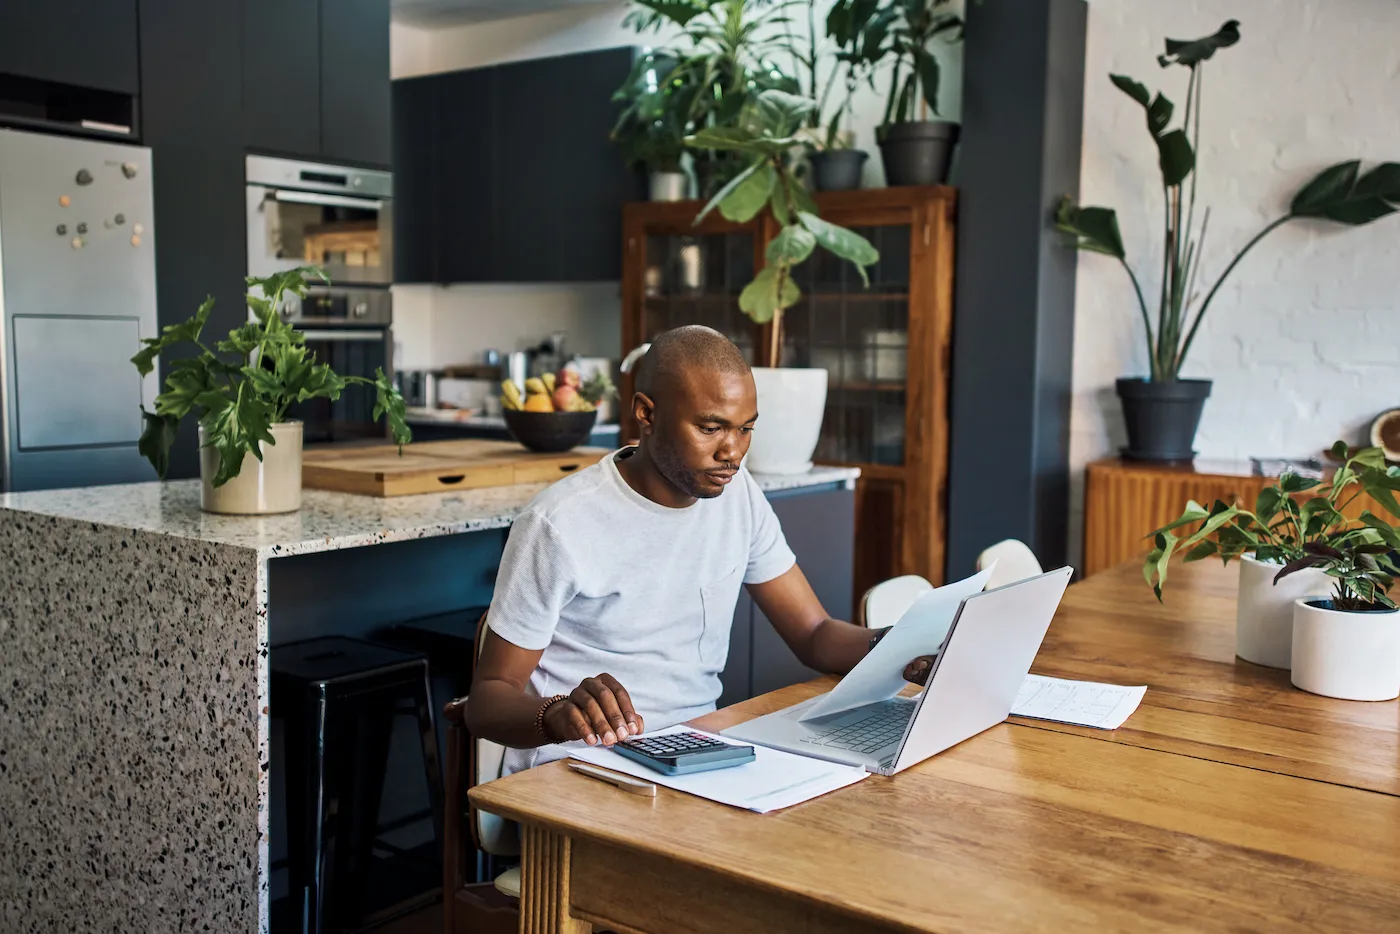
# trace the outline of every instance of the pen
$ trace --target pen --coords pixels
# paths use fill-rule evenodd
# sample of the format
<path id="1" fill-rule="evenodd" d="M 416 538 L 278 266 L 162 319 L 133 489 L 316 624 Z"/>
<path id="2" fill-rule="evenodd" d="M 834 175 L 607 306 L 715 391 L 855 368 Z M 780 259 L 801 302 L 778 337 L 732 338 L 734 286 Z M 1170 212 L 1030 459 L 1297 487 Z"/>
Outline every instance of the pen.
<path id="1" fill-rule="evenodd" d="M 652 783 L 583 763 L 576 760 L 569 760 L 568 767 L 579 773 L 608 783 L 630 793 L 646 797 L 656 797 L 656 786 Z"/>

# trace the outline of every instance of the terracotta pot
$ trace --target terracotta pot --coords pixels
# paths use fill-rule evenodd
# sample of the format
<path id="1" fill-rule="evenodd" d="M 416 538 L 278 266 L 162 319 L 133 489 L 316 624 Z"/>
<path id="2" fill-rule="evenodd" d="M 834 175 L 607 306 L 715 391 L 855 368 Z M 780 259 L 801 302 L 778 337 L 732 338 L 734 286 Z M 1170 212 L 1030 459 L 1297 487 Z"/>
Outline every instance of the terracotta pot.
<path id="1" fill-rule="evenodd" d="M 212 481 L 219 468 L 219 456 L 216 449 L 207 446 L 204 428 L 199 430 L 201 477 L 201 508 L 207 512 L 234 515 L 263 515 L 293 512 L 301 507 L 303 426 L 299 421 L 274 424 L 269 430 L 276 444 L 261 446 L 262 461 L 249 452 L 245 456 L 239 474 L 220 487 L 215 487 Z"/>

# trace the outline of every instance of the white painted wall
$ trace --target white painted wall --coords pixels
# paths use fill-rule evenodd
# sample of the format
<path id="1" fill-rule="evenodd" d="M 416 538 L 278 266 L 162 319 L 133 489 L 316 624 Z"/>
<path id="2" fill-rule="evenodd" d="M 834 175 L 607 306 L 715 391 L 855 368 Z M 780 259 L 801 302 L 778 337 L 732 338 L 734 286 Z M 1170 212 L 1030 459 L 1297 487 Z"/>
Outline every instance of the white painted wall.
<path id="1" fill-rule="evenodd" d="M 616 282 L 573 285 L 460 285 L 447 288 L 418 285 L 394 287 L 399 367 L 436 367 L 475 360 L 484 348 L 507 350 L 537 343 L 555 329 L 569 332 L 573 348 L 589 355 L 620 356 L 620 290 Z M 662 40 L 654 36 L 641 37 L 621 24 L 631 4 L 615 2 L 433 29 L 395 23 L 391 32 L 391 70 L 394 78 L 407 77 L 627 45 L 659 45 Z M 883 96 L 864 88 L 853 103 L 857 145 L 873 154 L 866 166 L 866 185 L 884 184 L 873 132 L 885 107 Z M 939 56 L 944 65 L 940 99 L 945 118 L 957 120 L 961 115 L 962 45 L 940 45 Z M 817 0 L 822 19 L 831 0 Z"/>
<path id="2" fill-rule="evenodd" d="M 1138 105 L 1111 85 L 1107 73 L 1124 72 L 1184 103 L 1186 70 L 1160 68 L 1154 60 L 1164 36 L 1189 38 L 1213 33 L 1227 18 L 1240 20 L 1242 40 L 1205 65 L 1198 205 L 1213 206 L 1202 281 L 1209 284 L 1260 226 L 1283 213 L 1292 194 L 1319 169 L 1344 159 L 1400 160 L 1400 5 L 1388 0 L 1332 0 L 1325 4 L 1280 0 L 1180 0 L 1157 4 L 1134 0 L 1090 0 L 1081 189 L 1082 202 L 1116 207 L 1129 256 L 1151 301 L 1159 284 L 1162 201 L 1155 152 Z M 1339 437 L 1360 440 L 1373 415 L 1400 402 L 1400 216 L 1361 229 L 1295 222 L 1273 233 L 1240 264 L 1214 301 L 1182 375 L 1215 380 L 1196 443 L 1203 458 L 1313 455 Z M 1071 458 L 1082 504 L 1082 467 L 1124 444 L 1114 379 L 1147 373 L 1147 354 L 1131 285 L 1115 260 L 1086 253 L 1080 257 L 1077 297 Z M 1072 524 L 1071 553 L 1081 546 L 1078 515 Z"/>

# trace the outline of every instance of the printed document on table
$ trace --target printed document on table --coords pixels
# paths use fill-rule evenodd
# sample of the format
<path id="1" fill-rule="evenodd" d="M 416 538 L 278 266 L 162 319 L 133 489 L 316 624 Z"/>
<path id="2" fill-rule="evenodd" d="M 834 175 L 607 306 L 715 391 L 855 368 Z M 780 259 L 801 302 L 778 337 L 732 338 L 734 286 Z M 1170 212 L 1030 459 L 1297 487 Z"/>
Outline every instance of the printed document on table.
<path id="1" fill-rule="evenodd" d="M 922 594 L 873 649 L 828 693 L 822 697 L 798 719 L 805 722 L 894 697 L 907 685 L 902 673 L 908 663 L 920 656 L 936 654 L 940 651 L 962 600 L 983 590 L 993 571 L 992 566 L 975 575 Z"/>
<path id="2" fill-rule="evenodd" d="M 1023 684 L 1010 713 L 1015 715 L 1111 730 L 1119 728 L 1137 708 L 1145 694 L 1146 686 L 1123 686 L 1100 683 L 1059 679 L 1029 674 Z"/>
<path id="3" fill-rule="evenodd" d="M 788 807 L 855 783 L 867 777 L 869 773 L 862 768 L 823 761 L 755 745 L 755 760 L 743 765 L 684 775 L 664 775 L 607 748 L 580 745 L 569 749 L 570 757 L 724 804 L 761 813 L 766 813 Z M 678 726 L 645 734 L 654 736 L 693 731 L 733 745 L 746 745 L 724 737 L 682 726 Z"/>

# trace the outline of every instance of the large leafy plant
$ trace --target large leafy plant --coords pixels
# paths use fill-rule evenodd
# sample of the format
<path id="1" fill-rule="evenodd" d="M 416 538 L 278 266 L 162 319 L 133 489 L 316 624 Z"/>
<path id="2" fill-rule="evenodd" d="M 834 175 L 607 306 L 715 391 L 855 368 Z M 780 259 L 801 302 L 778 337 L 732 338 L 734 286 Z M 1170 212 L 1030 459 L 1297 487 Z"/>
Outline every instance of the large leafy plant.
<path id="1" fill-rule="evenodd" d="M 888 52 L 889 30 L 897 15 L 895 6 L 881 6 L 879 0 L 836 0 L 829 11 L 824 26 L 825 37 L 819 35 L 814 3 L 805 3 L 806 21 L 805 35 L 788 31 L 785 37 L 788 52 L 794 63 L 799 93 L 814 101 L 815 106 L 804 121 L 810 129 L 825 129 L 818 144 L 825 149 L 841 148 L 844 144 L 843 128 L 849 130 L 855 91 L 863 83 L 873 88 L 877 67 Z"/>
<path id="2" fill-rule="evenodd" d="M 1056 225 L 1073 237 L 1077 247 L 1118 259 L 1132 282 L 1140 308 L 1149 357 L 1150 379 L 1155 382 L 1176 380 L 1214 297 L 1235 267 L 1265 236 L 1291 220 L 1305 219 L 1323 220 L 1356 227 L 1390 214 L 1400 207 L 1400 164 L 1384 163 L 1361 175 L 1359 161 L 1342 162 L 1321 172 L 1295 195 L 1286 212 L 1263 227 L 1233 257 L 1199 302 L 1195 287 L 1203 257 L 1210 210 L 1204 209 L 1197 225 L 1196 196 L 1199 168 L 1202 67 L 1217 51 L 1235 45 L 1240 37 L 1238 21 L 1228 21 L 1213 35 L 1193 40 L 1167 39 L 1158 63 L 1162 68 L 1185 67 L 1189 73 L 1182 126 L 1170 127 L 1175 107 L 1170 99 L 1125 75 L 1110 75 L 1111 82 L 1144 109 L 1146 127 L 1157 149 L 1164 204 L 1162 263 L 1154 326 L 1140 280 L 1128 262 L 1114 208 L 1078 206 L 1066 197 L 1056 214 Z"/>
<path id="3" fill-rule="evenodd" d="M 153 371 L 157 357 L 171 348 L 192 344 L 196 354 L 169 362 L 164 391 L 155 400 L 154 413 L 142 408 L 144 427 L 138 448 L 163 479 L 168 471 L 169 455 L 180 421 L 192 413 L 205 430 L 206 446 L 217 449 L 220 464 L 212 483 L 219 487 L 238 475 L 247 452 L 262 460 L 262 444 L 275 444 L 269 427 L 285 420 L 290 405 L 315 398 L 336 400 L 351 383 L 372 386 L 377 395 L 373 418 L 386 417 L 393 436 L 400 446 L 410 441 L 403 397 L 379 368 L 374 379 L 340 376 L 306 349 L 304 335 L 282 320 L 277 312 L 288 292 L 303 297 L 309 288 L 308 276 L 330 283 L 322 269 L 307 266 L 263 278 L 247 277 L 247 301 L 254 317 L 209 348 L 202 334 L 215 302 L 208 297 L 189 320 L 165 327 L 158 337 L 146 339 L 132 362 L 143 376 Z"/>
<path id="4" fill-rule="evenodd" d="M 889 28 L 890 42 L 889 50 L 894 56 L 893 69 L 882 125 L 926 119 L 929 112 L 939 114 L 938 98 L 941 81 L 941 70 L 938 60 L 931 47 L 934 40 L 942 34 L 955 41 L 962 38 L 964 22 L 961 16 L 946 10 L 953 0 L 889 0 L 888 10 L 893 14 L 893 21 Z"/>
<path id="5" fill-rule="evenodd" d="M 739 294 L 740 309 L 758 324 L 774 322 L 775 342 L 780 329 L 776 318 L 801 299 L 801 291 L 793 279 L 792 269 L 807 259 L 818 245 L 853 264 L 868 286 L 866 267 L 878 262 L 879 253 L 864 237 L 822 219 L 812 198 L 792 172 L 788 158 L 798 139 L 793 135 L 816 104 L 812 100 L 777 90 L 761 91 L 736 126 L 704 129 L 686 139 L 692 147 L 736 152 L 747 161 L 742 171 L 714 196 L 696 218 L 697 224 L 716 207 L 724 217 L 739 224 L 750 221 L 767 207 L 782 228 L 767 247 L 765 266 Z"/>
<path id="6" fill-rule="evenodd" d="M 1217 500 L 1209 510 L 1191 500 L 1180 517 L 1152 533 L 1153 547 L 1144 564 L 1144 575 L 1160 601 L 1171 559 L 1181 553 L 1187 563 L 1217 556 L 1225 563 L 1246 554 L 1279 565 L 1289 574 L 1304 567 L 1324 567 L 1323 557 L 1351 562 L 1337 568 L 1348 575 L 1379 570 L 1379 562 L 1358 559 L 1360 555 L 1378 555 L 1400 548 L 1400 538 L 1391 522 L 1366 510 L 1354 521 L 1343 512 L 1361 494 L 1369 495 L 1394 517 L 1400 518 L 1400 505 L 1393 492 L 1400 489 L 1400 468 L 1387 468 L 1381 448 L 1350 449 L 1346 443 L 1338 440 L 1331 452 L 1341 464 L 1326 481 L 1286 472 L 1277 482 L 1261 491 L 1251 509 Z"/>

